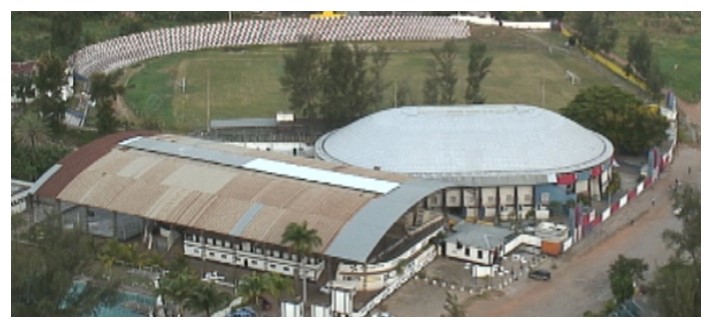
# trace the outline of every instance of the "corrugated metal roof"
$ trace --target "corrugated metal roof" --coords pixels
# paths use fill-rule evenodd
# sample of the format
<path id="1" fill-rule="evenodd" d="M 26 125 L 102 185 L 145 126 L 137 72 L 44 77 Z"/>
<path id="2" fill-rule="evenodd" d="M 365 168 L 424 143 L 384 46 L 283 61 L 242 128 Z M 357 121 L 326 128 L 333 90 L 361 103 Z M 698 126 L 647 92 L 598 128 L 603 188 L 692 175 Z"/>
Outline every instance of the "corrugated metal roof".
<path id="1" fill-rule="evenodd" d="M 502 244 L 505 244 L 506 238 L 514 233 L 510 230 L 498 227 L 497 227 L 474 224 L 466 222 L 462 222 L 455 226 L 454 231 L 446 237 L 446 241 L 451 243 L 458 242 L 464 245 L 482 249 L 492 249 Z"/>
<path id="2" fill-rule="evenodd" d="M 318 139 L 315 146 L 317 156 L 328 161 L 371 169 L 378 166 L 381 170 L 433 178 L 457 175 L 476 178 L 491 176 L 511 175 L 510 182 L 524 185 L 528 176 L 538 180 L 538 176 L 582 170 L 601 164 L 612 156 L 614 148 L 608 139 L 552 111 L 526 105 L 488 104 L 433 107 L 405 107 L 380 111 L 360 119 L 340 129 L 331 132 Z M 474 182 L 483 185 L 492 185 L 481 182 Z"/>
<path id="3" fill-rule="evenodd" d="M 241 119 L 212 120 L 210 120 L 210 127 L 213 129 L 240 128 L 271 127 L 277 126 L 277 121 L 273 118 L 245 118 Z"/>
<path id="4" fill-rule="evenodd" d="M 238 167 L 254 159 L 253 158 L 236 154 L 230 154 L 218 151 L 206 149 L 199 147 L 188 145 L 179 144 L 147 138 L 140 137 L 124 143 L 121 145 L 131 148 L 154 152 L 202 161 L 221 164 L 229 166 Z"/>
<path id="5" fill-rule="evenodd" d="M 236 237 L 240 236 L 246 227 L 260 211 L 263 206 L 261 203 L 252 203 L 248 209 L 239 219 L 235 224 L 228 234 Z"/>
<path id="6" fill-rule="evenodd" d="M 380 240 L 388 230 L 399 218 L 405 212 L 421 199 L 438 190 L 452 186 L 451 184 L 427 180 L 412 179 L 389 193 L 370 201 L 355 214 L 342 229 L 327 249 L 325 254 L 359 262 L 365 262 L 372 251 Z"/>

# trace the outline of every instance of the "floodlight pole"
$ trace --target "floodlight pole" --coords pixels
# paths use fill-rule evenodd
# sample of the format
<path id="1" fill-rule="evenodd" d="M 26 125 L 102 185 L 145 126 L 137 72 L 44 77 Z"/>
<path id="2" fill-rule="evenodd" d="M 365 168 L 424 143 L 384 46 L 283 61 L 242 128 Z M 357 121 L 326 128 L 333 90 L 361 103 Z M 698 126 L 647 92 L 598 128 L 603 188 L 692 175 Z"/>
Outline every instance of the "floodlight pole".
<path id="1" fill-rule="evenodd" d="M 209 134 L 210 130 L 210 71 L 208 68 L 207 73 L 207 101 L 206 120 L 206 129 Z"/>

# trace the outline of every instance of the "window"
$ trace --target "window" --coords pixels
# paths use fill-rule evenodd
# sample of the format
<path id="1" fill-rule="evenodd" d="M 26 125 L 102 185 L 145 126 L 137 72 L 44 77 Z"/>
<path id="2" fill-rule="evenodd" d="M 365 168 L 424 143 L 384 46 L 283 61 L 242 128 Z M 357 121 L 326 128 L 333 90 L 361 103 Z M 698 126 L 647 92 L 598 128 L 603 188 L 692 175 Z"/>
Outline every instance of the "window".
<path id="1" fill-rule="evenodd" d="M 525 194 L 524 197 L 524 201 L 526 202 L 530 202 L 531 200 L 531 195 L 529 194 Z"/>
<path id="2" fill-rule="evenodd" d="M 463 244 L 461 242 L 457 241 L 456 246 L 457 249 L 460 250 L 463 248 Z"/>
<path id="3" fill-rule="evenodd" d="M 208 253 L 210 257 L 214 257 L 214 252 L 208 252 Z"/>
<path id="4" fill-rule="evenodd" d="M 257 264 L 257 261 L 256 260 L 252 260 L 251 263 L 253 264 Z"/>
<path id="5" fill-rule="evenodd" d="M 430 201 L 431 200 L 433 205 L 438 205 L 438 196 L 436 195 L 434 195 L 430 197 Z"/>
<path id="6" fill-rule="evenodd" d="M 227 259 L 227 257 L 224 253 L 223 255 L 222 253 L 221 258 L 226 259 Z"/>
<path id="7" fill-rule="evenodd" d="M 232 248 L 232 243 L 228 241 L 225 241 L 224 243 L 224 247 L 228 248 Z"/>
<path id="8" fill-rule="evenodd" d="M 200 254 L 200 250 L 196 248 L 194 248 L 193 251 L 195 254 Z"/>
<path id="9" fill-rule="evenodd" d="M 495 203 L 495 199 L 494 196 L 487 196 L 487 202 L 488 204 L 492 204 Z"/>
<path id="10" fill-rule="evenodd" d="M 283 266 L 283 270 L 286 272 L 290 272 L 290 268 L 285 266 L 284 268 Z"/>
<path id="11" fill-rule="evenodd" d="M 458 202 L 458 197 L 454 196 L 450 196 L 449 199 L 450 203 L 453 203 Z"/>
<path id="12" fill-rule="evenodd" d="M 482 259 L 483 257 L 483 252 L 482 250 L 478 250 L 477 253 L 477 259 Z"/>
<path id="13" fill-rule="evenodd" d="M 270 268 L 276 268 L 276 265 L 274 264 L 270 264 Z"/>
<path id="14" fill-rule="evenodd" d="M 470 255 L 470 248 L 468 247 L 466 248 L 465 249 L 465 256 L 469 257 Z"/>
<path id="15" fill-rule="evenodd" d="M 222 246 L 222 240 L 216 240 L 215 243 L 216 241 L 215 245 L 220 246 Z"/>

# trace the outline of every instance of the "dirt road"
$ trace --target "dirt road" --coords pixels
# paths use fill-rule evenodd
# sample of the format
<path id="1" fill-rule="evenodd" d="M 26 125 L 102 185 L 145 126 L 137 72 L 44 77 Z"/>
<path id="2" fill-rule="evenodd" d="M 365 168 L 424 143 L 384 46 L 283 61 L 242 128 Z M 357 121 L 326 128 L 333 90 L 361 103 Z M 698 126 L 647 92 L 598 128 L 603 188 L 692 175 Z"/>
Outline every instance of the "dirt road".
<path id="1" fill-rule="evenodd" d="M 676 178 L 685 183 L 700 184 L 700 147 L 682 146 L 678 149 L 670 170 L 666 171 L 652 188 L 647 190 L 599 227 L 596 232 L 577 244 L 562 258 L 548 262 L 550 268 L 553 263 L 558 267 L 553 270 L 553 278 L 550 282 L 520 281 L 507 288 L 504 296 L 473 302 L 467 309 L 467 316 L 581 316 L 586 310 L 599 311 L 603 306 L 604 302 L 612 297 L 606 273 L 608 267 L 616 258 L 619 253 L 629 257 L 643 258 L 651 267 L 646 277 L 650 277 L 657 266 L 663 264 L 671 253 L 661 239 L 661 233 L 667 228 L 680 229 L 681 223 L 672 216 L 672 202 L 669 189 Z M 680 102 L 680 109 L 686 113 L 689 120 L 700 125 L 700 103 L 690 105 Z M 689 175 L 687 170 L 690 166 L 693 172 Z M 652 207 L 652 198 L 657 203 Z"/>

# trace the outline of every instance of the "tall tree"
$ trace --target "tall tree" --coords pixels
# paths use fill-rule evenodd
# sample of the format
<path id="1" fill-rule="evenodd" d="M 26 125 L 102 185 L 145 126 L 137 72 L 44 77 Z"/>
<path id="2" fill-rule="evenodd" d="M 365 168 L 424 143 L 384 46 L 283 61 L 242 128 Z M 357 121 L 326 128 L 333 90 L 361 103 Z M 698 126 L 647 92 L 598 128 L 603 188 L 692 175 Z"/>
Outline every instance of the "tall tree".
<path id="1" fill-rule="evenodd" d="M 659 101 L 663 96 L 662 90 L 666 83 L 666 77 L 661 71 L 659 67 L 659 62 L 657 57 L 653 55 L 651 64 L 648 72 L 645 78 L 651 96 L 654 101 Z"/>
<path id="2" fill-rule="evenodd" d="M 608 268 L 608 277 L 611 289 L 617 303 L 619 304 L 631 298 L 634 294 L 634 287 L 635 283 L 641 280 L 644 280 L 643 273 L 648 270 L 648 266 L 641 258 L 628 258 L 622 255 L 618 255 L 618 257 L 614 263 Z"/>
<path id="3" fill-rule="evenodd" d="M 293 222 L 288 225 L 282 234 L 282 244 L 288 245 L 293 252 L 297 254 L 300 265 L 298 273 L 295 274 L 302 278 L 302 301 L 305 305 L 307 299 L 306 275 L 300 275 L 305 272 L 305 263 L 307 256 L 311 255 L 314 250 L 322 244 L 322 239 L 319 237 L 316 229 L 308 228 L 308 222 L 304 221 L 300 224 Z"/>
<path id="4" fill-rule="evenodd" d="M 561 109 L 561 114 L 587 128 L 602 134 L 612 142 L 616 149 L 624 153 L 639 154 L 660 143 L 666 138 L 666 130 L 669 124 L 664 117 L 657 113 L 650 110 L 638 99 L 633 95 L 625 92 L 614 86 L 592 86 L 581 91 L 576 96 L 567 106 Z"/>
<path id="5" fill-rule="evenodd" d="M 119 122 L 115 115 L 113 104 L 117 97 L 124 92 L 124 87 L 117 84 L 121 73 L 117 71 L 108 75 L 103 73 L 94 73 L 91 77 L 91 99 L 96 102 L 97 112 L 97 124 L 98 134 L 103 135 L 113 133 L 118 126 Z"/>
<path id="6" fill-rule="evenodd" d="M 290 295 L 294 293 L 294 288 L 288 278 L 284 277 L 283 275 L 271 272 L 263 276 L 267 279 L 266 284 L 266 290 L 275 300 L 280 301 L 284 295 Z"/>
<path id="7" fill-rule="evenodd" d="M 378 46 L 377 50 L 371 55 L 371 64 L 369 68 L 370 76 L 370 106 L 370 110 L 376 110 L 381 108 L 383 104 L 383 91 L 390 85 L 383 80 L 383 76 L 384 70 L 389 60 L 389 54 L 383 46 Z"/>
<path id="8" fill-rule="evenodd" d="M 57 133 L 63 129 L 63 125 L 64 115 L 66 111 L 66 104 L 62 97 L 62 87 L 66 84 L 65 67 L 65 63 L 58 57 L 50 52 L 46 52 L 39 57 L 38 64 L 38 72 L 35 78 L 35 85 L 38 92 L 37 104 L 44 118 L 48 119 L 50 128 Z"/>
<path id="9" fill-rule="evenodd" d="M 444 308 L 446 313 L 442 317 L 467 317 L 462 306 L 458 301 L 458 297 L 450 292 L 446 292 L 446 300 Z"/>
<path id="10" fill-rule="evenodd" d="M 186 267 L 178 269 L 171 269 L 169 273 L 160 281 L 160 285 L 156 292 L 163 297 L 166 301 L 171 300 L 177 305 L 178 313 L 179 315 L 183 315 L 186 304 L 192 294 L 193 290 L 199 286 L 200 280 L 193 272 Z"/>
<path id="11" fill-rule="evenodd" d="M 423 104 L 435 105 L 439 104 L 440 96 L 439 83 L 437 73 L 434 62 L 432 62 L 428 67 L 428 73 L 423 85 Z"/>
<path id="12" fill-rule="evenodd" d="M 614 48 L 619 33 L 615 25 L 614 12 L 576 12 L 572 20 L 573 25 L 577 32 L 578 38 L 583 45 L 593 51 L 603 51 L 607 52 Z"/>
<path id="13" fill-rule="evenodd" d="M 674 203 L 674 208 L 678 210 L 677 218 L 681 220 L 683 224 L 681 231 L 665 230 L 662 235 L 668 246 L 674 250 L 674 254 L 667 264 L 658 269 L 650 287 L 652 302 L 662 316 L 701 316 L 701 198 L 699 189 L 688 186 L 684 186 L 675 194 Z"/>
<path id="14" fill-rule="evenodd" d="M 213 282 L 199 282 L 197 286 L 190 292 L 185 302 L 185 306 L 190 310 L 204 312 L 206 317 L 211 317 L 212 312 L 228 303 L 230 299 L 230 294 L 220 291 Z"/>
<path id="15" fill-rule="evenodd" d="M 366 61 L 367 53 L 357 45 L 352 48 L 345 44 L 338 42 L 332 46 L 329 56 L 322 61 L 322 91 L 321 112 L 330 128 L 338 128 L 366 114 L 370 103 L 370 87 L 367 77 Z"/>
<path id="16" fill-rule="evenodd" d="M 628 43 L 627 59 L 630 65 L 642 76 L 647 77 L 651 67 L 652 61 L 652 45 L 645 30 L 641 30 L 638 35 L 629 36 Z"/>
<path id="17" fill-rule="evenodd" d="M 310 37 L 303 37 L 293 53 L 284 56 L 284 75 L 279 79 L 283 90 L 289 95 L 289 109 L 307 118 L 312 119 L 316 118 L 319 114 L 319 101 L 321 85 L 320 82 L 320 76 L 321 68 L 320 63 L 321 53 L 318 47 Z"/>
<path id="18" fill-rule="evenodd" d="M 456 101 L 454 96 L 455 94 L 457 79 L 455 68 L 455 61 L 457 57 L 457 46 L 454 40 L 450 40 L 444 43 L 441 49 L 432 50 L 433 57 L 436 64 L 436 69 L 438 78 L 439 94 L 439 104 L 454 104 Z"/>
<path id="19" fill-rule="evenodd" d="M 242 303 L 253 303 L 256 310 L 261 311 L 260 297 L 269 292 L 269 279 L 262 274 L 258 274 L 253 272 L 249 275 L 241 278 L 236 288 L 237 295 L 242 299 Z"/>
<path id="20" fill-rule="evenodd" d="M 104 282 L 93 270 L 94 255 L 91 237 L 77 230 L 65 230 L 59 215 L 53 214 L 43 221 L 30 227 L 27 233 L 26 242 L 12 241 L 11 252 L 11 316 L 78 316 L 88 316 L 97 314 L 100 305 L 112 305 L 115 301 L 118 282 Z M 82 276 L 91 276 L 84 283 L 76 283 L 75 280 Z"/>
<path id="21" fill-rule="evenodd" d="M 67 56 L 73 51 L 78 49 L 81 44 L 82 26 L 82 18 L 79 13 L 69 12 L 56 12 L 52 14 L 50 30 L 50 39 L 53 50 L 59 53 L 61 57 Z"/>
<path id="22" fill-rule="evenodd" d="M 482 81 L 488 73 L 493 60 L 491 57 L 486 57 L 486 44 L 475 41 L 471 43 L 469 50 L 469 58 L 467 82 L 467 87 L 465 93 L 465 99 L 466 103 L 481 104 L 485 102 L 485 97 L 482 96 L 480 86 Z"/>

